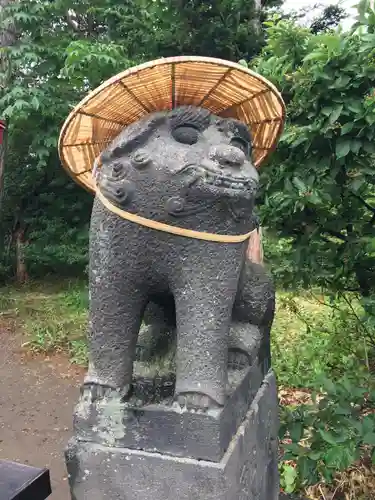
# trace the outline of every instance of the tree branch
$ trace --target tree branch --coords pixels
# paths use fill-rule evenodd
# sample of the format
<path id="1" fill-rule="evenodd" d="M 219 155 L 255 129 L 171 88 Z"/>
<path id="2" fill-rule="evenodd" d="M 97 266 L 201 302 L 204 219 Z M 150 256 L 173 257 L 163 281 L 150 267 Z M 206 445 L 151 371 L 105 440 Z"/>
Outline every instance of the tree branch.
<path id="1" fill-rule="evenodd" d="M 369 210 L 374 214 L 375 214 L 375 207 L 372 206 L 365 201 L 362 197 L 351 191 L 350 192 L 353 197 L 354 197 L 359 201 Z"/>
<path id="2" fill-rule="evenodd" d="M 74 14 L 68 10 L 66 13 L 66 20 L 69 26 L 76 32 L 81 34 L 81 30 L 75 14 Z"/>
<path id="3" fill-rule="evenodd" d="M 343 241 L 346 242 L 348 241 L 347 237 L 341 233 L 337 231 L 322 227 L 317 223 L 320 228 L 322 232 L 326 233 Z"/>

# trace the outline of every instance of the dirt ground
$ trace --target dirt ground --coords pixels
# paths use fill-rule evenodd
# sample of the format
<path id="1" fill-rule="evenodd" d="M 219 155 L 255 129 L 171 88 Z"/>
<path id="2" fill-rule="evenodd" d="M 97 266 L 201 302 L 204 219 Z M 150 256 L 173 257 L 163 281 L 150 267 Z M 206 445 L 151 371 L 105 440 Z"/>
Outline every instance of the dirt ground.
<path id="1" fill-rule="evenodd" d="M 41 356 L 32 357 L 24 352 L 21 347 L 24 340 L 21 334 L 15 333 L 12 326 L 5 325 L 0 322 L 0 459 L 10 460 L 38 467 L 46 467 L 50 470 L 53 494 L 48 498 L 52 500 L 70 500 L 68 483 L 63 454 L 64 449 L 72 433 L 72 413 L 79 394 L 79 386 L 83 378 L 83 370 L 72 366 L 66 357 L 57 355 L 49 357 Z"/>

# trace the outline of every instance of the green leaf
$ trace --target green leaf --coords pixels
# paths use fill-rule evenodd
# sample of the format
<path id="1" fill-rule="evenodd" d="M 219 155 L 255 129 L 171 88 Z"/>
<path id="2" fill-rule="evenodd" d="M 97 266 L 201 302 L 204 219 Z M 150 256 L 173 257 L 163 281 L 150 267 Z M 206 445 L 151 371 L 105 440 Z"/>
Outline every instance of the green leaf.
<path id="1" fill-rule="evenodd" d="M 308 454 L 308 456 L 309 458 L 314 461 L 318 461 L 322 456 L 322 451 L 313 451 Z"/>
<path id="2" fill-rule="evenodd" d="M 353 153 L 357 154 L 360 150 L 362 144 L 361 141 L 353 139 L 350 143 L 350 148 Z"/>
<path id="3" fill-rule="evenodd" d="M 351 410 L 350 408 L 346 408 L 344 407 L 339 405 L 336 409 L 335 412 L 336 410 L 337 415 L 351 415 Z"/>
<path id="4" fill-rule="evenodd" d="M 291 438 L 293 442 L 297 443 L 302 439 L 303 433 L 303 427 L 302 423 L 298 422 L 294 422 L 289 428 L 289 433 Z"/>
<path id="5" fill-rule="evenodd" d="M 312 52 L 306 56 L 305 56 L 303 60 L 306 61 L 324 60 L 327 59 L 327 55 L 325 52 L 319 51 L 315 51 L 317 52 Z"/>
<path id="6" fill-rule="evenodd" d="M 283 465 L 282 477 L 285 484 L 284 487 L 286 493 L 292 493 L 295 491 L 296 487 L 296 481 L 298 476 L 297 472 L 295 468 L 287 464 Z"/>
<path id="7" fill-rule="evenodd" d="M 346 102 L 346 107 L 351 111 L 356 114 L 359 114 L 362 110 L 361 102 L 352 100 L 347 103 Z"/>
<path id="8" fill-rule="evenodd" d="M 343 109 L 343 105 L 339 105 L 334 109 L 329 118 L 329 122 L 331 125 L 336 122 L 341 114 Z"/>
<path id="9" fill-rule="evenodd" d="M 303 456 L 298 459 L 297 464 L 298 474 L 301 479 L 303 483 L 312 484 L 316 483 L 318 479 L 317 472 L 317 465 L 315 461 L 310 459 L 308 456 Z"/>
<path id="10" fill-rule="evenodd" d="M 349 447 L 345 446 L 333 446 L 326 452 L 324 460 L 327 466 L 327 467 L 342 470 L 348 467 L 353 463 L 355 459 L 355 455 Z"/>
<path id="11" fill-rule="evenodd" d="M 323 203 L 322 199 L 320 197 L 317 192 L 313 191 L 306 195 L 306 197 L 308 202 L 314 205 L 318 205 Z"/>
<path id="12" fill-rule="evenodd" d="M 375 432 L 368 432 L 363 438 L 363 440 L 364 444 L 368 445 L 375 446 Z"/>
<path id="13" fill-rule="evenodd" d="M 293 177 L 292 182 L 297 189 L 301 192 L 305 192 L 307 189 L 305 185 L 301 179 L 297 177 Z"/>
<path id="14" fill-rule="evenodd" d="M 327 117 L 331 115 L 333 111 L 333 108 L 331 107 L 324 107 L 323 109 L 322 107 L 321 113 L 326 116 L 327 116 Z"/>
<path id="15" fill-rule="evenodd" d="M 338 158 L 339 159 L 344 157 L 347 156 L 350 151 L 351 147 L 351 144 L 349 140 L 340 140 L 340 138 L 337 142 L 336 147 L 336 158 Z"/>
<path id="16" fill-rule="evenodd" d="M 300 136 L 296 138 L 296 139 L 291 142 L 291 146 L 294 148 L 296 148 L 301 144 L 307 140 L 307 139 L 304 135 L 300 135 Z"/>
<path id="17" fill-rule="evenodd" d="M 323 440 L 329 444 L 334 445 L 338 444 L 337 443 L 337 437 L 330 432 L 326 431 L 322 429 L 319 429 L 319 432 Z"/>
<path id="18" fill-rule="evenodd" d="M 374 143 L 366 141 L 365 141 L 363 145 L 364 150 L 368 153 L 373 154 L 375 153 L 375 147 Z"/>
<path id="19" fill-rule="evenodd" d="M 38 110 L 40 106 L 40 103 L 37 97 L 35 96 L 34 96 L 31 101 L 32 104 L 35 109 Z"/>
<path id="20" fill-rule="evenodd" d="M 308 453 L 308 449 L 296 443 L 291 443 L 289 444 L 284 444 L 283 447 L 285 450 L 293 454 L 295 458 L 297 456 L 302 456 L 307 454 Z"/>
<path id="21" fill-rule="evenodd" d="M 355 123 L 349 122 L 345 124 L 341 127 L 341 135 L 344 135 L 351 132 L 353 128 L 354 124 Z"/>
<path id="22" fill-rule="evenodd" d="M 335 395 L 336 393 L 336 386 L 334 382 L 330 379 L 326 377 L 325 377 L 321 379 L 321 384 L 323 388 L 328 394 L 332 394 Z M 328 403 L 329 401 L 328 397 L 323 399 L 319 402 L 321 403 L 325 402 Z"/>
<path id="23" fill-rule="evenodd" d="M 354 192 L 357 192 L 361 187 L 364 183 L 365 181 L 366 180 L 360 177 L 355 179 L 351 182 L 351 187 Z"/>
<path id="24" fill-rule="evenodd" d="M 365 434 L 369 433 L 374 432 L 375 428 L 375 416 L 371 414 L 366 416 L 362 419 L 362 427 Z M 371 239 L 374 244 L 375 242 L 373 238 L 372 237 Z"/>
<path id="25" fill-rule="evenodd" d="M 347 75 L 341 75 L 335 81 L 333 86 L 336 88 L 341 88 L 339 89 L 346 87 L 349 83 L 351 78 Z"/>

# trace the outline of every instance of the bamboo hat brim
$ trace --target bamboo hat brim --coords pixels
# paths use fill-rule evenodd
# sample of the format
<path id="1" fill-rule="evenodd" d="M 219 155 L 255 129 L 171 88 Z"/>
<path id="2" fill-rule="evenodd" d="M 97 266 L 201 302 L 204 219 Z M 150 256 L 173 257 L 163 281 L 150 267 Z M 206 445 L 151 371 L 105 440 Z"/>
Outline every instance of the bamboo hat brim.
<path id="1" fill-rule="evenodd" d="M 275 147 L 282 131 L 285 118 L 285 107 L 282 97 L 274 86 L 264 78 L 252 71 L 238 64 L 214 58 L 181 56 L 161 59 L 134 67 L 112 77 L 86 96 L 72 111 L 63 125 L 59 140 L 59 154 L 63 165 L 76 182 L 91 191 L 95 192 L 95 184 L 91 174 L 94 162 L 100 154 L 124 128 L 152 112 L 172 109 L 179 106 L 188 105 L 200 106 L 219 116 L 238 119 L 248 126 L 252 136 L 254 165 L 258 168 Z"/>

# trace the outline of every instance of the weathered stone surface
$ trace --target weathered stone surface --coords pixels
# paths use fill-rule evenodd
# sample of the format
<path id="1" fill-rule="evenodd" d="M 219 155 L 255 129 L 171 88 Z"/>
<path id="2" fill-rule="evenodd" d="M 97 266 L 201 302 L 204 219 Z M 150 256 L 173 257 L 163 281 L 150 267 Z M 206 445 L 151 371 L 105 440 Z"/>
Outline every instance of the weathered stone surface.
<path id="1" fill-rule="evenodd" d="M 279 500 L 279 490 L 277 464 L 277 445 L 278 413 L 276 383 L 272 370 L 267 376 L 253 401 L 245 419 L 238 430 L 222 460 L 218 463 L 121 448 L 112 448 L 92 443 L 79 442 L 72 440 L 66 452 L 67 465 L 73 500 L 259 500 Z"/>
<path id="2" fill-rule="evenodd" d="M 90 233 L 90 279 L 89 368 L 75 413 L 75 435 L 66 454 L 73 500 L 276 500 L 278 495 L 277 450 L 277 396 L 275 379 L 270 367 L 270 330 L 273 319 L 275 302 L 274 288 L 264 269 L 246 260 L 247 237 L 257 224 L 254 208 L 259 175 L 252 163 L 250 134 L 244 123 L 212 115 L 207 109 L 186 106 L 168 111 L 153 113 L 126 128 L 102 153 Z M 166 377 L 158 373 L 155 377 L 137 378 L 137 341 L 141 359 L 147 353 L 175 355 Z M 230 236 L 246 235 L 235 242 L 201 239 L 202 233 Z M 198 238 L 173 235 L 172 227 L 199 232 Z M 164 224 L 165 231 L 152 229 L 145 224 L 145 219 Z M 143 222 L 133 223 L 129 214 L 143 217 Z M 148 335 L 139 337 L 142 321 Z"/>
<path id="3" fill-rule="evenodd" d="M 85 381 L 87 391 L 98 392 L 95 386 L 120 392 L 124 398 L 130 395 L 137 338 L 145 311 L 150 303 L 158 304 L 166 315 L 172 315 L 177 326 L 176 375 L 175 398 L 181 406 L 191 409 L 218 409 L 225 405 L 229 350 L 232 357 L 246 358 L 253 336 L 248 334 L 248 325 L 258 325 L 265 359 L 269 354 L 269 328 L 273 318 L 274 294 L 270 281 L 253 296 L 251 280 L 256 274 L 246 259 L 247 240 L 238 242 L 216 242 L 181 236 L 149 228 L 120 217 L 103 204 L 104 199 L 129 213 L 164 224 L 194 231 L 224 235 L 246 235 L 257 226 L 253 211 L 258 185 L 258 172 L 252 163 L 250 134 L 245 124 L 235 120 L 215 116 L 206 109 L 186 106 L 169 111 L 153 113 L 124 129 L 102 154 L 97 187 L 103 198 L 97 196 L 94 203 L 90 235 L 90 297 L 89 370 Z M 261 317 L 262 326 L 254 322 L 254 317 Z"/>
<path id="4" fill-rule="evenodd" d="M 247 261 L 246 268 L 240 288 L 233 313 L 232 323 L 229 332 L 229 367 L 232 361 L 236 362 L 236 356 L 230 356 L 236 349 L 240 349 L 247 354 L 251 361 L 253 358 L 253 346 L 254 330 L 258 329 L 260 336 L 259 340 L 260 352 L 255 352 L 265 367 L 264 375 L 268 372 L 270 365 L 270 356 L 269 335 L 274 313 L 274 288 L 271 278 L 265 270 L 263 266 Z M 177 337 L 174 297 L 166 294 L 161 303 L 149 303 L 144 316 L 144 324 L 140 330 L 137 343 L 137 358 L 144 361 L 152 361 L 153 358 L 163 356 L 167 353 L 175 353 Z"/>
<path id="5" fill-rule="evenodd" d="M 229 395 L 223 408 L 209 411 L 205 413 L 183 411 L 179 405 L 169 405 L 167 401 L 162 401 L 158 404 L 135 406 L 132 400 L 125 403 L 119 402 L 119 407 L 113 408 L 105 400 L 91 403 L 89 412 L 86 404 L 82 412 L 82 406 L 78 405 L 74 420 L 74 426 L 75 436 L 78 441 L 85 441 L 117 447 L 122 447 L 155 452 L 166 453 L 171 455 L 201 459 L 219 462 L 227 449 L 233 436 L 244 419 L 251 403 L 263 381 L 262 370 L 256 359 L 252 367 L 239 371 L 230 371 L 230 380 L 232 384 Z M 170 396 L 174 396 L 172 390 Z"/>

